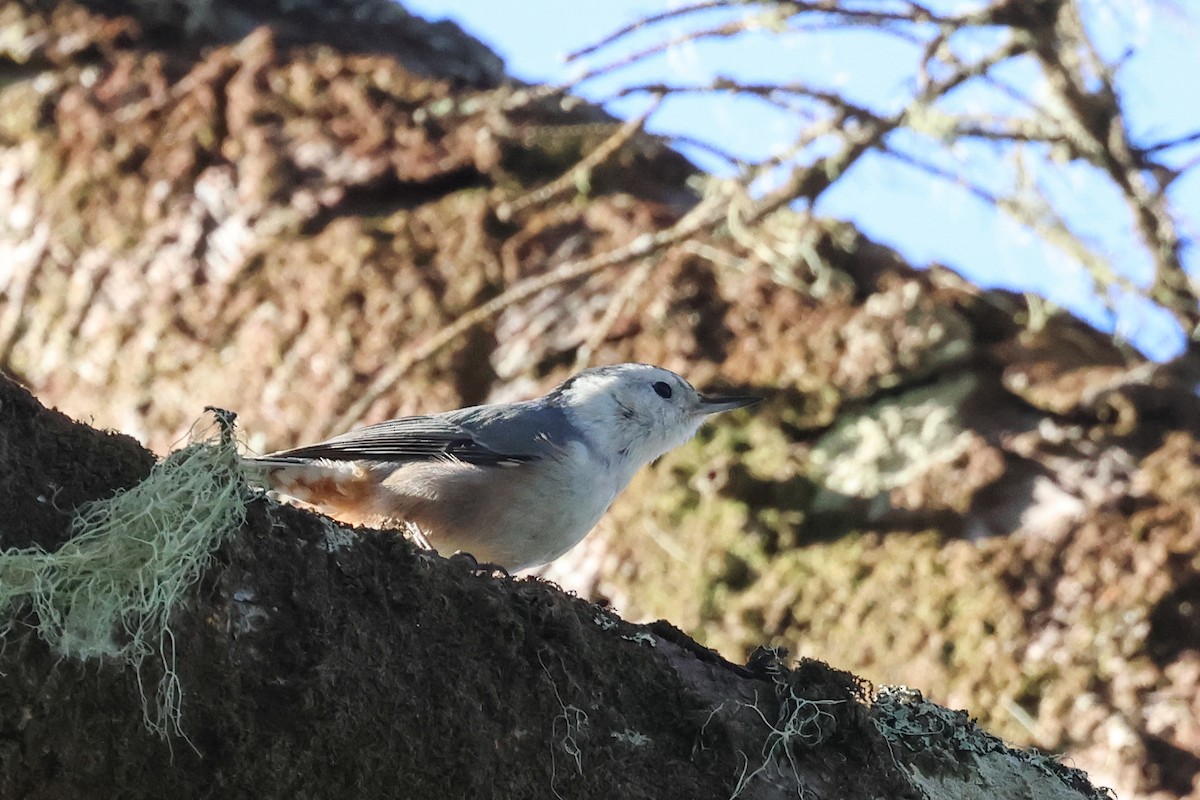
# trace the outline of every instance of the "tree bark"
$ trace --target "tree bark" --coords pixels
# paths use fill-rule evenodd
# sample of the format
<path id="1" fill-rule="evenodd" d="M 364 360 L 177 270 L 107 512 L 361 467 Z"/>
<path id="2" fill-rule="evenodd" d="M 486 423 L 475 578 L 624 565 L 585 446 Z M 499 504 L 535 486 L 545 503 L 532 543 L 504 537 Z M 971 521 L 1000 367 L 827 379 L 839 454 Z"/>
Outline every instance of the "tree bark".
<path id="1" fill-rule="evenodd" d="M 732 664 L 664 622 L 638 626 L 544 582 L 482 573 L 469 560 L 440 558 L 389 532 L 338 530 L 329 520 L 258 496 L 248 500 L 246 521 L 216 552 L 214 561 L 171 615 L 164 662 L 147 661 L 136 671 L 110 660 L 64 657 L 39 638 L 26 603 L 3 610 L 10 623 L 0 657 L 0 796 L 6 798 L 100 797 L 328 797 L 349 791 L 360 797 L 631 797 L 660 798 L 907 797 L 1102 797 L 1080 773 L 1039 755 L 1009 750 L 965 718 L 913 696 L 887 692 L 876 699 L 855 677 L 810 660 L 790 669 L 774 651 L 762 650 L 745 667 Z M 10 565 L 14 543 L 61 547 L 70 530 L 72 502 L 103 497 L 148 469 L 148 454 L 127 437 L 106 435 L 41 408 L 26 391 L 0 377 L 0 473 L 7 476 L 0 514 L 0 577 Z M 143 705 L 163 678 L 169 663 L 182 696 L 178 730 L 158 737 L 145 725 Z"/>
<path id="2" fill-rule="evenodd" d="M 728 382 L 771 397 L 754 415 L 715 427 L 640 476 L 593 535 L 545 575 L 588 598 L 608 598 L 625 618 L 670 621 L 738 662 L 769 641 L 884 683 L 912 684 L 943 705 L 966 707 L 1005 739 L 1063 753 L 1127 797 L 1194 796 L 1199 764 L 1200 452 L 1197 353 L 1158 366 L 1076 320 L 1005 292 L 980 290 L 944 269 L 916 270 L 844 224 L 779 210 L 750 231 L 730 231 L 730 206 L 711 207 L 687 182 L 696 172 L 683 158 L 590 106 L 508 80 L 497 57 L 454 27 L 413 18 L 389 2 L 266 3 L 6 2 L 0 11 L 0 364 L 49 405 L 166 453 L 211 403 L 240 413 L 240 432 L 257 452 L 281 448 L 396 415 L 533 396 L 582 364 L 640 360 L 678 370 L 699 385 Z M 594 608 L 537 584 L 494 579 L 417 554 L 389 536 L 360 535 L 346 551 L 325 551 L 326 524 L 259 502 L 177 619 L 187 745 L 144 738 L 135 679 L 116 668 L 60 662 L 33 635 L 8 642 L 2 750 L 13 791 L 44 797 L 164 769 L 187 792 L 302 794 L 323 779 L 413 785 L 413 796 L 598 794 L 626 777 L 623 793 L 656 797 L 663 786 L 724 797 L 763 761 L 769 734 L 751 701 L 776 725 L 785 705 L 778 674 L 806 700 L 833 700 L 838 731 L 853 731 L 854 743 L 787 741 L 814 793 L 903 792 L 915 774 L 942 775 L 904 748 L 938 748 L 959 723 L 933 710 L 881 734 L 877 707 L 847 679 L 816 664 L 776 674 L 695 658 L 695 646 L 624 624 L 599 632 Z M 60 454 L 57 419 L 37 426 L 34 446 L 7 432 L 3 535 L 7 544 L 57 546 L 67 530 L 59 510 L 135 482 L 150 466 L 145 451 L 87 432 Z M 829 273 L 824 295 L 796 277 L 814 263 Z M 831 763 L 847 775 L 805 769 L 844 745 Z M 42 418 L 31 409 L 8 419 L 18 427 Z M 606 682 L 636 669 L 635 688 Z M 580 174 L 578 161 L 609 149 Z"/>

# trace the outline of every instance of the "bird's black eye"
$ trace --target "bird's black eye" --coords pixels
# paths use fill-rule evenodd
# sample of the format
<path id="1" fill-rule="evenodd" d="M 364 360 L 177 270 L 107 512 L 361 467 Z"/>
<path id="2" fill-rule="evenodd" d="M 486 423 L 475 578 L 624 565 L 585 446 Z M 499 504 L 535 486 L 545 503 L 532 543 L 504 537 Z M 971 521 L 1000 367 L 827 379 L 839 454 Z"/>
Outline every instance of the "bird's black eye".
<path id="1" fill-rule="evenodd" d="M 657 394 L 664 399 L 668 399 L 672 397 L 672 389 L 670 385 L 662 380 L 654 383 L 652 387 Z"/>

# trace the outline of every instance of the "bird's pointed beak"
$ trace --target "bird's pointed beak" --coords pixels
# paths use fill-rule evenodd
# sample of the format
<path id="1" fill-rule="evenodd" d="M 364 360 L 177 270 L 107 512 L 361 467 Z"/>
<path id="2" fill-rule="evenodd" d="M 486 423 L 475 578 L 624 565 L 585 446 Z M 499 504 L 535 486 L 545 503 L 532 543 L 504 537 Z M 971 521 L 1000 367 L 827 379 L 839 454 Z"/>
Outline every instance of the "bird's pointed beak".
<path id="1" fill-rule="evenodd" d="M 760 396 L 741 396 L 713 397 L 701 395 L 699 405 L 699 413 L 706 415 L 726 411 L 755 404 L 763 400 Z"/>

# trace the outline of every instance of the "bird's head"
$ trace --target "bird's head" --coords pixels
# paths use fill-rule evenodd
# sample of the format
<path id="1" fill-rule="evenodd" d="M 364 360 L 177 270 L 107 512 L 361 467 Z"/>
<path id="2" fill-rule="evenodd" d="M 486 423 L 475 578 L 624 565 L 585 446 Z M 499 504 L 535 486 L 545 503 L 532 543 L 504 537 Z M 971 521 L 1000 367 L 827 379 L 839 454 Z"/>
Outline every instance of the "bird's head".
<path id="1" fill-rule="evenodd" d="M 628 363 L 584 370 L 566 381 L 553 392 L 575 425 L 597 451 L 612 462 L 623 464 L 634 470 L 690 439 L 709 415 L 757 403 L 761 398 L 748 396 L 708 397 L 701 394 L 680 376 L 668 370 L 649 365 Z"/>

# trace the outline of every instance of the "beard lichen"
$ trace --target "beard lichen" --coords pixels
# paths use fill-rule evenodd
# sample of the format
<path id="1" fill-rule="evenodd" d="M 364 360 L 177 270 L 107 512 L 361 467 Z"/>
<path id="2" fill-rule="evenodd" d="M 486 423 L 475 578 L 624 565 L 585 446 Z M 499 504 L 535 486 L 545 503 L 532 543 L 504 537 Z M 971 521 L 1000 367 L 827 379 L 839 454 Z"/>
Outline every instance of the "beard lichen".
<path id="1" fill-rule="evenodd" d="M 10 633 L 15 624 L 12 615 L 20 604 L 28 604 L 36 614 L 36 632 L 61 656 L 82 660 L 102 658 L 115 661 L 136 671 L 145 725 L 160 736 L 181 735 L 181 689 L 176 671 L 174 639 L 170 626 L 171 614 L 187 597 L 221 543 L 242 527 L 249 495 L 228 426 L 220 439 L 198 440 L 160 461 L 142 482 L 111 497 L 86 503 L 74 510 L 70 539 L 52 553 L 36 546 L 0 552 L 0 612 L 10 617 L 0 629 L 0 637 Z M 161 676 L 151 689 L 142 678 L 147 657 L 159 661 Z"/>

